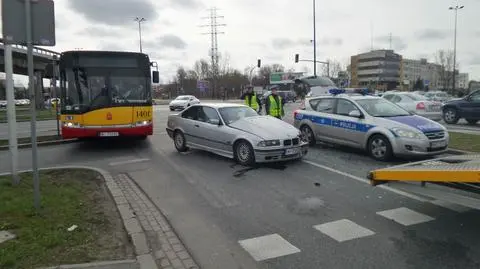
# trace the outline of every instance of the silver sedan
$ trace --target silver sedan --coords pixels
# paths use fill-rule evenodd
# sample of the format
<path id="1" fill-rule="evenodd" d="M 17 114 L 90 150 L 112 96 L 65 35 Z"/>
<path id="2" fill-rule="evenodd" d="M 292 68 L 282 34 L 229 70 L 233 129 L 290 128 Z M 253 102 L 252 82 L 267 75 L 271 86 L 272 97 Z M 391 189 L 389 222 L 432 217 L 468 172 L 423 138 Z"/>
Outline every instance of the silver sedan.
<path id="1" fill-rule="evenodd" d="M 236 160 L 240 165 L 253 165 L 254 163 L 271 162 L 293 160 L 301 158 L 308 153 L 308 142 L 303 139 L 299 130 L 286 122 L 270 116 L 261 116 L 248 106 L 236 104 L 220 103 L 216 104 L 203 104 L 193 105 L 180 113 L 169 116 L 166 131 L 173 140 L 175 148 L 180 152 L 185 152 L 190 148 L 194 148 L 207 151 Z"/>

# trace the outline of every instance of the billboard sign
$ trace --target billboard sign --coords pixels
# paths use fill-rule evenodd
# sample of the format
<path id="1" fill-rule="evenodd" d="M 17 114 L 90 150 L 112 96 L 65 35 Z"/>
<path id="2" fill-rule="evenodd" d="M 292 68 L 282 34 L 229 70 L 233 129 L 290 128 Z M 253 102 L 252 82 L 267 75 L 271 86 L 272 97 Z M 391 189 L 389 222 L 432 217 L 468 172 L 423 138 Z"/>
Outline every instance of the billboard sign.
<path id="1" fill-rule="evenodd" d="M 293 83 L 294 80 L 299 78 L 303 76 L 303 72 L 276 72 L 270 74 L 270 84 L 280 84 Z"/>
<path id="2" fill-rule="evenodd" d="M 203 80 L 197 80 L 197 89 L 202 92 L 206 92 L 204 91 L 208 90 L 209 86 L 209 81 Z"/>

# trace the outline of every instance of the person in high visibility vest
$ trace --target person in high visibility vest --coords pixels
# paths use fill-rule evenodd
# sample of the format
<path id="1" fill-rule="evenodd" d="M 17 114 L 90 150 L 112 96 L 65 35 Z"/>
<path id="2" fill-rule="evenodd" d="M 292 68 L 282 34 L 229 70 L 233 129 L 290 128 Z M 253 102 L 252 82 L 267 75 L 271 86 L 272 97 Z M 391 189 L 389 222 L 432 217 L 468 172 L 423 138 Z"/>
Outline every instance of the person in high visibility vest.
<path id="1" fill-rule="evenodd" d="M 266 114 L 277 118 L 280 119 L 285 115 L 284 109 L 284 105 L 286 101 L 277 93 L 278 88 L 277 84 L 270 89 L 271 90 L 271 94 L 265 97 L 265 106 Z"/>
<path id="2" fill-rule="evenodd" d="M 253 86 L 249 85 L 248 87 L 247 85 L 247 92 L 244 93 L 240 98 L 240 99 L 244 100 L 245 105 L 249 106 L 250 107 L 259 113 L 260 112 L 262 108 L 261 101 L 253 90 Z"/>

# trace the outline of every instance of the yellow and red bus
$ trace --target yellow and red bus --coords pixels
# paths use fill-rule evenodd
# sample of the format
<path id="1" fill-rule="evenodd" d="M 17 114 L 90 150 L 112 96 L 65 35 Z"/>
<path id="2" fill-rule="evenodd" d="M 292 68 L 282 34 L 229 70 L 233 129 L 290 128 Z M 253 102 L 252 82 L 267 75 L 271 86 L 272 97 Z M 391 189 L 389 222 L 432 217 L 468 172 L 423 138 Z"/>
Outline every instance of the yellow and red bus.
<path id="1" fill-rule="evenodd" d="M 148 56 L 142 53 L 128 52 L 88 51 L 68 51 L 62 53 L 59 60 L 61 97 L 60 103 L 61 107 L 61 130 L 63 139 L 80 138 L 131 136 L 144 139 L 153 134 L 153 113 L 151 88 L 152 78 L 154 83 L 158 83 L 159 77 L 158 71 L 150 71 L 151 64 Z"/>

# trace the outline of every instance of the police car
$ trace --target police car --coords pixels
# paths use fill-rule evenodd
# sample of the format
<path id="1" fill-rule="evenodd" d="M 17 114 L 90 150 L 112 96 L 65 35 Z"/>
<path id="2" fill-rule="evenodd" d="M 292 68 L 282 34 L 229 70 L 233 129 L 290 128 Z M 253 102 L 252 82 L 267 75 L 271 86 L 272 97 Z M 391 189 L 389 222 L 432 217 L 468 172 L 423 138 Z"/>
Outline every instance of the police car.
<path id="1" fill-rule="evenodd" d="M 374 159 L 384 161 L 388 160 L 394 156 L 426 156 L 444 153 L 448 149 L 449 135 L 445 127 L 436 122 L 409 112 L 389 101 L 381 97 L 370 95 L 366 89 L 356 89 L 348 92 L 343 89 L 331 89 L 328 95 L 309 98 L 305 101 L 304 109 L 294 111 L 294 126 L 301 130 L 303 134 L 312 146 L 318 141 L 349 146 L 366 150 Z"/>

